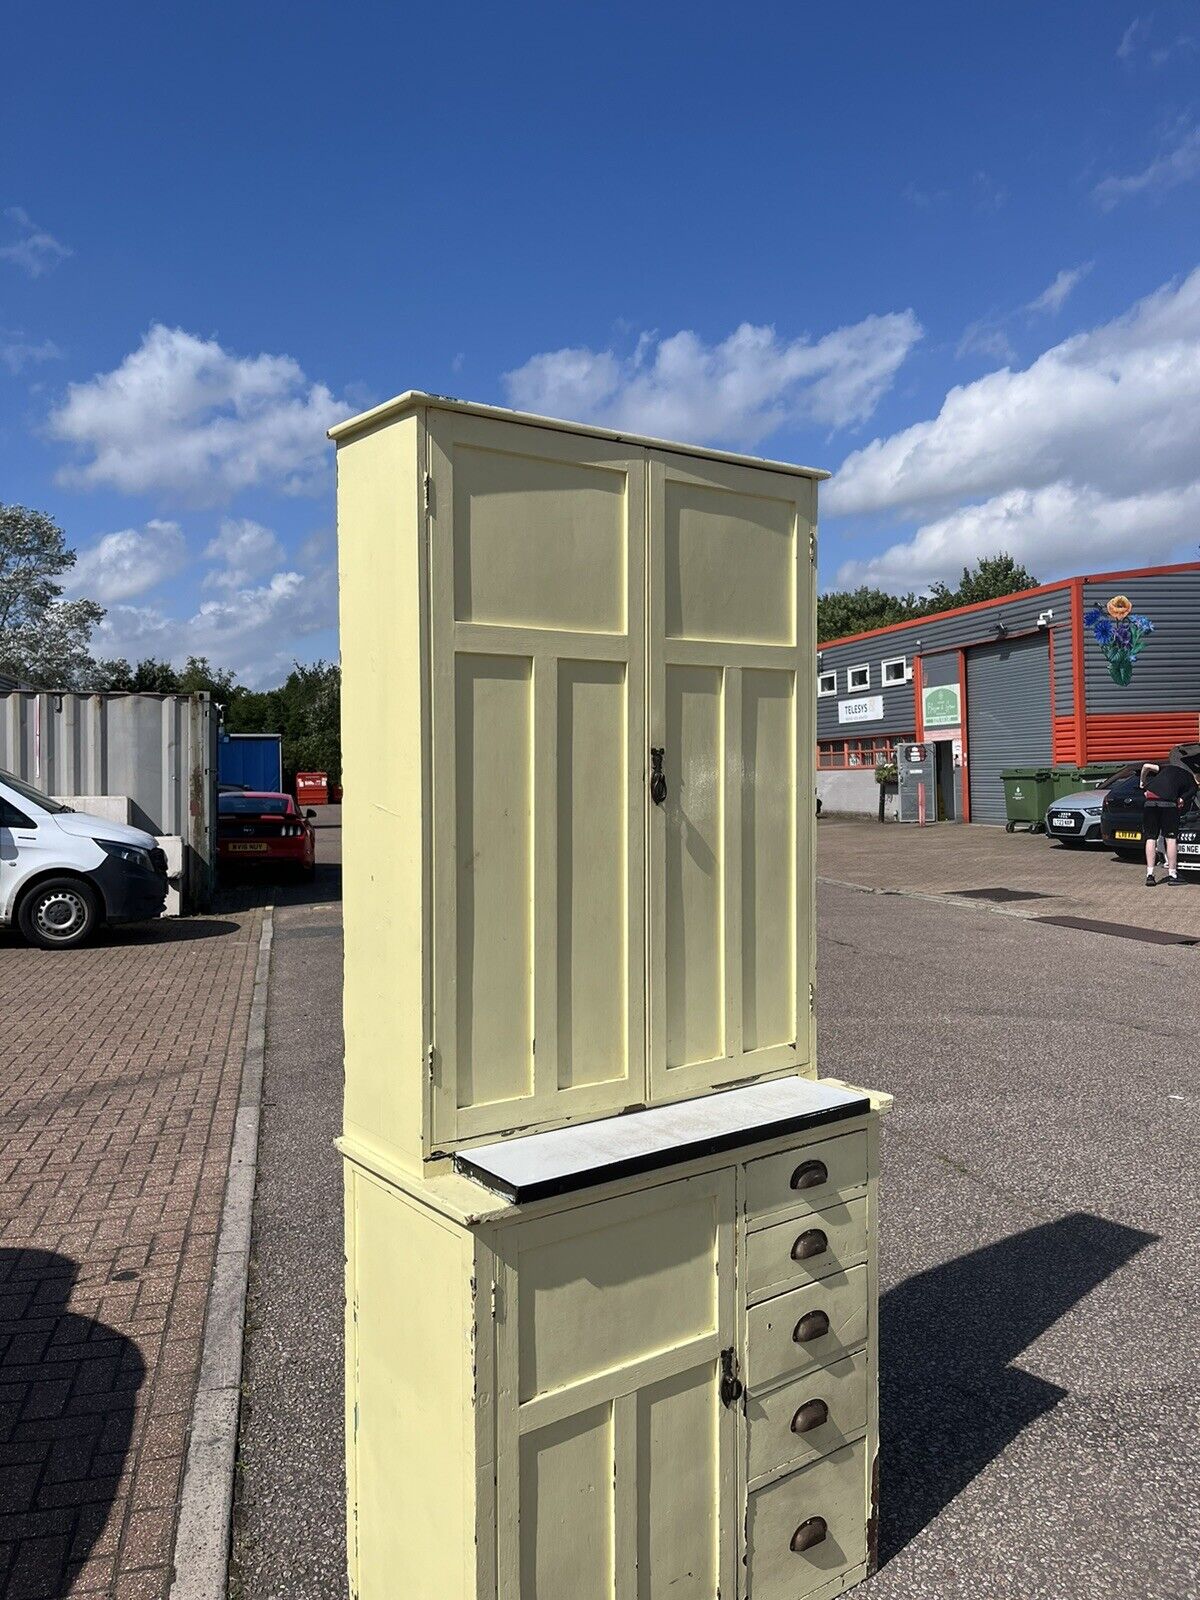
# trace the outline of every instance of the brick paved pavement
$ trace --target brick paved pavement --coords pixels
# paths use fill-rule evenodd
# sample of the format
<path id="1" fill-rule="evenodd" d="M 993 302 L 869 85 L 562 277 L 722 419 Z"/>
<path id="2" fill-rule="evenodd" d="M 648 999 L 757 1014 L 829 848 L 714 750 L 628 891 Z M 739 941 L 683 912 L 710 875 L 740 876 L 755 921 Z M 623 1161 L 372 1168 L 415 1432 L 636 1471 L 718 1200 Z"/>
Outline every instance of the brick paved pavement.
<path id="1" fill-rule="evenodd" d="M 1200 874 L 1185 875 L 1179 888 L 1144 888 L 1145 863 L 1115 856 L 1108 848 L 1069 848 L 1042 835 L 1006 834 L 1002 827 L 946 824 L 927 827 L 823 817 L 818 824 L 818 872 L 823 879 L 879 889 L 952 895 L 967 889 L 1003 887 L 1045 896 L 1005 907 L 1026 917 L 1069 915 L 1191 935 L 1200 935 Z"/>
<path id="2" fill-rule="evenodd" d="M 169 1589 L 176 1509 L 233 1129 L 262 913 L 247 910 L 129 929 L 77 953 L 36 952 L 0 934 L 0 1592 L 9 1600 L 110 1595 L 119 1600 L 161 1600 Z"/>

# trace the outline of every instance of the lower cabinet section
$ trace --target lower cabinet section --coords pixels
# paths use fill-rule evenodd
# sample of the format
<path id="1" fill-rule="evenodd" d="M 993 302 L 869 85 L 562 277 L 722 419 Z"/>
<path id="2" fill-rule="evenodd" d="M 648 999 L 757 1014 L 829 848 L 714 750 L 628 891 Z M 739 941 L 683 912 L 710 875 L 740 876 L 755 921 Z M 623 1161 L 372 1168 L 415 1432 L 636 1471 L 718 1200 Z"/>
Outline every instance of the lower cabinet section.
<path id="1" fill-rule="evenodd" d="M 524 1207 L 497 1200 L 462 1180 L 446 1194 L 413 1178 L 400 1185 L 347 1161 L 347 1420 L 351 1594 L 359 1600 L 799 1600 L 826 1600 L 864 1575 L 876 1440 L 875 1181 L 878 1119 L 873 1113 L 818 1141 L 766 1142 L 690 1163 L 683 1176 L 640 1177 Z"/>
<path id="2" fill-rule="evenodd" d="M 866 1447 L 861 1440 L 750 1495 L 747 1523 L 747 1563 L 750 1600 L 801 1600 L 846 1572 L 866 1563 L 868 1540 L 865 1512 L 868 1494 Z"/>

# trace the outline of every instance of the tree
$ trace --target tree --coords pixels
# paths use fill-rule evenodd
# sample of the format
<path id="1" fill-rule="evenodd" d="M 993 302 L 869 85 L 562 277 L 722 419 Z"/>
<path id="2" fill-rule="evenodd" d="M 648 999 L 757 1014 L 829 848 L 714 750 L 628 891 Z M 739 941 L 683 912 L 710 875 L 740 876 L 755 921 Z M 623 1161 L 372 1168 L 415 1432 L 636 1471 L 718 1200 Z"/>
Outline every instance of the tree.
<path id="1" fill-rule="evenodd" d="M 981 558 L 974 570 L 964 566 L 960 583 L 955 589 L 940 581 L 933 583 L 927 596 L 911 594 L 899 596 L 865 586 L 852 591 L 832 591 L 817 598 L 817 630 L 819 643 L 995 598 L 1037 586 L 1037 578 L 1005 552 L 994 556 Z"/>
<path id="2" fill-rule="evenodd" d="M 941 610 L 998 598 L 1037 586 L 1038 580 L 1023 566 L 1005 552 L 995 556 L 982 558 L 973 572 L 965 566 L 962 570 L 962 580 L 955 591 L 940 583 L 933 584 L 930 597 L 936 604 L 936 609 Z"/>
<path id="3" fill-rule="evenodd" d="M 18 505 L 0 505 L 0 671 L 38 686 L 70 688 L 84 682 L 93 663 L 90 653 L 91 634 L 104 615 L 104 608 L 89 599 L 62 601 L 63 586 L 58 580 L 75 564 L 75 553 L 68 547 L 62 530 L 48 514 Z"/>

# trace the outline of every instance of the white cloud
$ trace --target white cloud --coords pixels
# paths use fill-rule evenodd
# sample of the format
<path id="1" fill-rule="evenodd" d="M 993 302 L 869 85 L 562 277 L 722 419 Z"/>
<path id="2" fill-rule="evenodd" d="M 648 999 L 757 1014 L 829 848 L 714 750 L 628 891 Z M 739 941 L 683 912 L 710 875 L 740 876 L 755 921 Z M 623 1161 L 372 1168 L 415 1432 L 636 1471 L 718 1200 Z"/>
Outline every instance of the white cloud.
<path id="1" fill-rule="evenodd" d="M 186 559 L 186 541 L 178 523 L 152 518 L 142 530 L 131 528 L 107 534 L 80 553 L 64 584 L 69 593 L 107 603 L 127 600 L 146 592 L 181 568 Z"/>
<path id="2" fill-rule="evenodd" d="M 771 327 L 743 324 L 721 342 L 711 346 L 687 329 L 665 338 L 643 333 L 632 356 L 623 358 L 611 352 L 572 347 L 538 354 L 504 377 L 507 397 L 518 408 L 667 437 L 751 447 L 786 423 L 802 418 L 839 428 L 869 417 L 922 332 L 912 310 L 870 317 L 811 342 L 805 337 L 782 341 Z"/>
<path id="3" fill-rule="evenodd" d="M 267 484 L 289 493 L 311 493 L 329 482 L 329 462 L 324 431 L 346 410 L 323 384 L 310 384 L 296 361 L 286 356 L 239 357 L 213 341 L 156 323 L 139 346 L 112 371 L 69 386 L 65 400 L 50 414 L 51 435 L 77 448 L 84 460 L 60 473 L 61 480 L 78 487 L 110 487 L 125 493 L 171 493 L 191 503 L 219 503 L 252 485 Z"/>
<path id="4" fill-rule="evenodd" d="M 4 215 L 14 226 L 9 231 L 16 234 L 11 241 L 0 246 L 0 259 L 15 265 L 30 277 L 35 278 L 50 270 L 73 252 L 35 222 L 22 207 L 16 206 L 5 209 Z"/>
<path id="5" fill-rule="evenodd" d="M 171 617 L 157 607 L 113 605 L 94 636 L 93 653 L 101 657 L 124 657 L 132 662 L 151 654 L 181 664 L 189 654 L 206 655 L 253 687 L 273 686 L 283 680 L 295 658 L 305 659 L 304 642 L 337 626 L 337 577 L 332 570 L 324 569 L 305 574 L 295 571 L 279 571 L 262 583 L 205 601 L 188 618 Z"/>
<path id="6" fill-rule="evenodd" d="M 27 366 L 62 358 L 62 352 L 54 342 L 48 339 L 36 343 L 29 341 L 20 330 L 0 330 L 0 363 L 14 376 L 18 374 Z"/>
<path id="7" fill-rule="evenodd" d="M 973 353 L 988 356 L 1005 363 L 1015 362 L 1017 354 L 1004 328 L 1004 318 L 988 317 L 973 322 L 967 326 L 957 344 L 955 354 L 960 359 Z"/>
<path id="8" fill-rule="evenodd" d="M 1062 482 L 1036 489 L 1014 488 L 980 503 L 967 505 L 921 527 L 910 541 L 898 542 L 874 558 L 844 562 L 837 572 L 837 587 L 854 587 L 864 583 L 895 592 L 926 589 L 935 579 L 949 579 L 980 559 L 1004 551 L 1045 578 L 1078 568 L 1097 569 L 1106 564 L 1165 561 L 1178 554 L 1200 517 L 1200 481 L 1179 488 L 1110 498 L 1093 489 Z"/>
<path id="9" fill-rule="evenodd" d="M 1044 312 L 1054 314 L 1059 311 L 1081 281 L 1091 270 L 1094 263 L 1089 261 L 1073 268 L 1061 269 L 1052 282 L 1037 296 L 1027 304 L 1026 310 L 1036 313 Z"/>
<path id="10" fill-rule="evenodd" d="M 277 536 L 269 529 L 249 519 L 226 519 L 222 520 L 217 536 L 212 539 L 203 552 L 205 559 L 220 563 L 219 567 L 207 574 L 204 581 L 206 586 L 241 590 L 254 579 L 282 564 L 284 557 L 283 547 Z"/>
<path id="11" fill-rule="evenodd" d="M 1041 576 L 1091 566 L 1110 557 L 1135 560 L 1195 547 L 1200 495 L 1200 280 L 1199 268 L 1183 281 L 1164 286 L 1113 321 L 1057 344 L 1022 371 L 999 370 L 949 392 L 938 415 L 850 454 L 824 494 L 824 510 L 835 515 L 884 513 L 921 522 L 915 534 L 874 559 L 846 562 L 838 581 L 869 581 L 905 589 L 952 575 L 972 558 L 1004 549 L 1028 561 Z"/>
<path id="12" fill-rule="evenodd" d="M 1092 195 L 1103 210 L 1111 210 L 1121 202 L 1137 195 L 1160 192 L 1177 187 L 1200 176 L 1200 127 L 1192 126 L 1177 132 L 1174 143 L 1140 172 L 1124 176 L 1108 176 L 1095 185 Z"/>
<path id="13" fill-rule="evenodd" d="M 1137 52 L 1139 43 L 1150 31 L 1150 18 L 1135 16 L 1124 32 L 1116 51 L 1117 59 L 1131 60 Z"/>

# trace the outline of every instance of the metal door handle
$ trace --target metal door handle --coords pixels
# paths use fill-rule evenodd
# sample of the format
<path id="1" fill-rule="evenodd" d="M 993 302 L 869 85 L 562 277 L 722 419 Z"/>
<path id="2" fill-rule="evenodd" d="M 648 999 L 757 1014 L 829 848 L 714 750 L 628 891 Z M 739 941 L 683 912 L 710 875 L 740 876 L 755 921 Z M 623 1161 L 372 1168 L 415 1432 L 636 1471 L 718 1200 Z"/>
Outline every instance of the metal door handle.
<path id="1" fill-rule="evenodd" d="M 807 1230 L 796 1238 L 791 1250 L 791 1258 L 796 1261 L 800 1261 L 812 1258 L 824 1253 L 828 1250 L 828 1237 L 821 1229 L 815 1228 Z"/>
<path id="2" fill-rule="evenodd" d="M 828 1181 L 828 1169 L 824 1162 L 817 1160 L 809 1160 L 796 1167 L 790 1179 L 790 1187 L 794 1190 L 803 1190 L 822 1185 Z"/>
<path id="3" fill-rule="evenodd" d="M 735 1350 L 731 1348 L 722 1351 L 720 1356 L 721 1372 L 720 1394 L 722 1402 L 727 1408 L 735 1404 L 744 1395 L 744 1386 L 737 1374 L 737 1362 Z"/>
<path id="4" fill-rule="evenodd" d="M 667 796 L 667 783 L 662 769 L 665 755 L 665 747 L 651 747 L 650 751 L 652 772 L 650 782 L 650 792 L 653 803 L 660 806 L 664 803 Z"/>
<path id="5" fill-rule="evenodd" d="M 827 1335 L 830 1329 L 830 1319 L 824 1310 L 816 1310 L 801 1317 L 796 1324 L 793 1333 L 793 1340 L 797 1343 L 812 1342 Z"/>
<path id="6" fill-rule="evenodd" d="M 795 1412 L 790 1425 L 791 1431 L 797 1434 L 801 1434 L 823 1426 L 828 1422 L 829 1412 L 827 1404 L 822 1399 L 814 1399 L 800 1406 Z"/>
<path id="7" fill-rule="evenodd" d="M 827 1536 L 827 1524 L 824 1518 L 817 1516 L 808 1519 L 797 1527 L 792 1536 L 790 1543 L 791 1550 L 796 1553 L 802 1553 L 821 1543 Z"/>

